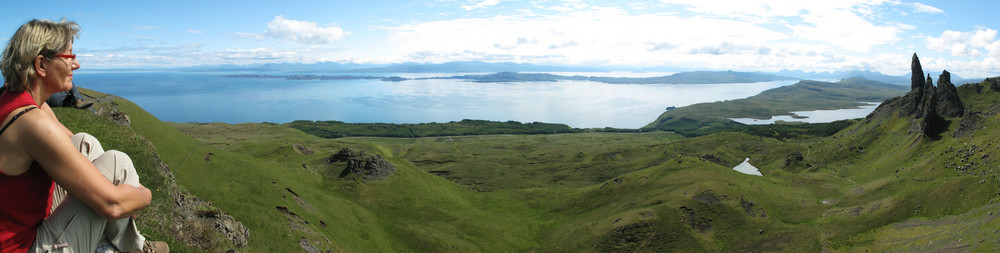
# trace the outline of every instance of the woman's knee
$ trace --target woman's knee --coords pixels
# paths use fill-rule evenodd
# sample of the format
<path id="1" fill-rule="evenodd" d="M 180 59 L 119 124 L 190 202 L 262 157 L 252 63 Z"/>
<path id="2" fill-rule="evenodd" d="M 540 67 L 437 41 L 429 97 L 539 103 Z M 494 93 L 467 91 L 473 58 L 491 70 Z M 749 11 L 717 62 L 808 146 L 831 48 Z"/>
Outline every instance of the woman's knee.
<path id="1" fill-rule="evenodd" d="M 90 161 L 94 161 L 98 157 L 104 153 L 103 148 L 98 140 L 93 136 L 87 133 L 81 133 L 78 133 L 71 137 L 71 140 L 74 144 L 77 150 L 86 156 Z"/>
<path id="2" fill-rule="evenodd" d="M 105 152 L 93 161 L 94 165 L 98 168 L 107 179 L 116 185 L 123 183 L 138 186 L 139 184 L 139 179 L 131 159 L 127 154 L 116 150 L 112 150 Z"/>

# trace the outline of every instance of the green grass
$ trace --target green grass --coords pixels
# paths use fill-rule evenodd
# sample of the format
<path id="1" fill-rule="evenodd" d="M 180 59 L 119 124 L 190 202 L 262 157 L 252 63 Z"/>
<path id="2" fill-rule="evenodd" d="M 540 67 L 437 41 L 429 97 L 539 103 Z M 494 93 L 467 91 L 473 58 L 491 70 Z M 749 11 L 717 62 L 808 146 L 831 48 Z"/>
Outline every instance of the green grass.
<path id="1" fill-rule="evenodd" d="M 142 133 L 137 132 L 130 128 L 95 115 L 91 111 L 66 108 L 52 108 L 62 123 L 75 133 L 82 132 L 89 133 L 98 139 L 106 150 L 118 150 L 128 154 L 133 161 L 142 184 L 152 190 L 153 198 L 152 204 L 137 215 L 137 225 L 141 232 L 148 235 L 149 239 L 166 241 L 175 252 L 190 252 L 192 249 L 178 242 L 169 231 L 172 229 L 173 206 L 168 193 L 168 182 L 164 175 L 157 171 L 157 154 Z M 103 94 L 87 90 L 87 94 L 93 96 L 103 96 Z"/>
<path id="2" fill-rule="evenodd" d="M 304 164 L 325 180 L 322 193 L 342 197 L 357 210 L 353 215 L 374 220 L 370 223 L 354 223 L 326 218 L 325 223 L 358 228 L 366 232 L 323 234 L 333 241 L 373 240 L 377 246 L 341 245 L 340 249 L 360 250 L 473 251 L 581 251 L 648 250 L 721 251 L 738 250 L 817 251 L 823 249 L 846 250 L 870 247 L 878 242 L 862 235 L 912 219 L 940 219 L 969 212 L 996 197 L 996 182 L 977 184 L 986 177 L 955 174 L 944 168 L 929 169 L 949 162 L 933 160 L 949 145 L 967 145 L 968 140 L 946 137 L 934 143 L 907 135 L 908 121 L 895 118 L 878 125 L 859 123 L 829 138 L 780 140 L 738 133 L 722 133 L 688 139 L 669 133 L 590 133 L 543 135 L 502 135 L 418 138 L 364 138 L 320 139 L 273 124 L 174 124 L 182 131 L 213 145 L 206 145 L 216 156 L 247 154 L 241 161 L 260 157 L 287 173 L 298 173 Z M 393 179 L 372 184 L 339 183 L 319 161 L 345 146 L 388 157 L 401 170 Z M 749 156 L 765 177 L 743 175 L 703 158 L 708 153 L 732 165 Z M 711 220 L 712 228 L 704 233 L 690 227 L 683 207 L 695 212 L 694 220 Z M 705 204 L 693 197 L 708 191 L 720 196 L 719 204 Z M 306 156 L 293 151 L 292 144 L 302 144 L 322 155 Z M 796 150 L 804 154 L 804 161 L 785 167 L 785 159 Z M 754 202 L 752 217 L 741 204 L 741 199 Z M 198 180 L 219 181 L 216 175 L 196 174 Z M 295 184 L 309 188 L 308 175 Z M 451 171 L 451 175 L 435 176 L 429 172 Z M 271 243 L 294 241 L 294 235 Z M 898 178 L 894 169 L 905 167 Z M 239 173 L 255 173 L 240 168 Z"/>
<path id="3" fill-rule="evenodd" d="M 299 252 L 302 237 L 320 249 L 350 252 L 525 252 L 804 251 L 925 250 L 962 249 L 992 251 L 997 249 L 996 224 L 1000 158 L 998 116 L 984 116 L 983 125 L 969 137 L 953 137 L 948 133 L 933 141 L 908 132 L 912 121 L 903 118 L 875 117 L 854 122 L 829 136 L 783 134 L 824 128 L 813 124 L 797 129 L 769 128 L 778 135 L 719 132 L 691 138 L 668 132 L 617 133 L 597 132 L 536 135 L 489 135 L 412 138 L 357 137 L 325 139 L 279 124 L 163 123 L 128 101 L 117 102 L 132 119 L 132 127 L 121 127 L 77 110 L 61 109 L 57 112 L 75 131 L 88 130 L 109 146 L 130 153 L 144 172 L 150 165 L 139 165 L 155 154 L 166 162 L 182 187 L 244 223 L 250 230 L 250 246 L 238 250 L 249 252 Z M 336 177 L 342 168 L 325 163 L 326 158 L 345 147 L 384 157 L 398 169 L 391 178 L 368 183 Z M 979 104 L 996 100 L 997 92 L 962 94 L 970 108 L 993 108 Z M 730 167 L 749 157 L 765 176 L 743 175 Z M 169 235 L 161 226 L 146 224 L 143 229 L 157 235 Z M 314 153 L 302 153 L 293 147 L 302 145 Z M 960 123 L 956 117 L 948 129 L 955 130 Z M 297 216 L 282 214 L 279 205 Z M 956 169 L 960 165 L 974 166 L 971 170 Z"/>

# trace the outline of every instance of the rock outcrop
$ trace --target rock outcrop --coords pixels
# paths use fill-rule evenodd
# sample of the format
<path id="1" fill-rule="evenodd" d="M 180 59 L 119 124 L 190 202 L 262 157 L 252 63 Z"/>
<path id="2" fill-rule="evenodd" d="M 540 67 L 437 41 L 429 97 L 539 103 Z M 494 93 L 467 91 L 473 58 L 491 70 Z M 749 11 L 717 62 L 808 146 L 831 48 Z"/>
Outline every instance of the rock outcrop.
<path id="1" fill-rule="evenodd" d="M 996 92 L 1000 92 L 1000 77 L 994 77 L 992 78 L 987 78 L 980 83 L 973 83 L 965 85 L 972 89 L 978 94 L 982 94 L 985 88 Z"/>
<path id="2" fill-rule="evenodd" d="M 936 92 L 937 96 L 937 111 L 942 115 L 948 117 L 959 117 L 964 114 L 965 108 L 960 98 L 956 86 L 950 82 L 950 73 L 945 70 L 939 77 L 937 84 L 937 88 Z"/>
<path id="3" fill-rule="evenodd" d="M 1000 104 L 994 104 L 976 111 L 969 110 L 965 110 L 960 121 L 958 127 L 952 135 L 956 138 L 963 138 L 972 137 L 975 132 L 979 130 L 985 129 L 984 123 L 989 119 L 1000 113 Z M 962 86 L 962 91 L 977 95 L 989 92 L 1000 92 L 1000 77 L 987 78 L 979 83 L 969 83 Z"/>
<path id="4" fill-rule="evenodd" d="M 971 137 L 975 131 L 985 128 L 982 125 L 985 119 L 984 113 L 970 111 L 966 111 L 966 113 L 960 120 L 958 129 L 953 133 L 953 137 L 958 138 Z"/>
<path id="5" fill-rule="evenodd" d="M 919 133 L 926 137 L 939 140 L 941 133 L 946 132 L 950 122 L 948 118 L 960 117 L 964 115 L 966 110 L 958 94 L 956 87 L 951 82 L 951 74 L 945 70 L 939 77 L 936 89 L 929 73 L 925 78 L 918 56 L 914 53 L 911 64 L 911 91 L 902 97 L 897 97 L 886 101 L 875 110 L 868 118 L 884 115 L 896 115 L 900 117 L 911 117 L 913 121 L 911 126 L 910 133 Z"/>
<path id="6" fill-rule="evenodd" d="M 197 234 L 199 229 L 211 228 L 220 233 L 236 247 L 241 248 L 249 245 L 249 230 L 243 224 L 227 213 L 217 208 L 213 207 L 211 203 L 187 194 L 173 194 L 175 208 L 174 227 L 182 234 L 186 234 L 184 230 L 194 230 L 195 233 L 181 237 L 188 246 L 194 245 L 203 250 L 216 246 L 205 241 L 204 234 Z M 191 228 L 193 223 L 195 228 Z"/>
<path id="7" fill-rule="evenodd" d="M 363 151 L 356 151 L 349 148 L 345 148 L 327 158 L 327 162 L 331 164 L 339 162 L 346 162 L 346 166 L 339 176 L 341 179 L 353 175 L 360 175 L 366 180 L 377 180 L 391 176 L 395 171 L 395 167 L 390 163 L 379 155 L 369 156 Z"/>
<path id="8" fill-rule="evenodd" d="M 311 155 L 315 153 L 313 150 L 304 145 L 300 144 L 293 144 L 293 149 L 298 153 L 305 155 Z"/>
<path id="9" fill-rule="evenodd" d="M 988 78 L 984 81 L 989 83 L 989 88 L 995 91 L 1000 91 L 1000 77 L 996 77 L 992 78 Z"/>

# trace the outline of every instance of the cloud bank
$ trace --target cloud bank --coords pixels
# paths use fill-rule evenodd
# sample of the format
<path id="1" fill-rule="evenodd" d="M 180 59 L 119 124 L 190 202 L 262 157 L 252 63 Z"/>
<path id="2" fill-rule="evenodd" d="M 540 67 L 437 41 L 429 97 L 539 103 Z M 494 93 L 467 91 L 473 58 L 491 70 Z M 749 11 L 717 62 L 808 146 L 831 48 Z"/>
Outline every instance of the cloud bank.
<path id="1" fill-rule="evenodd" d="M 466 5 L 460 6 L 467 11 L 492 6 L 499 4 L 500 0 L 485 0 L 483 1 L 473 5 Z"/>
<path id="2" fill-rule="evenodd" d="M 951 61 L 939 60 L 938 64 L 945 66 L 951 66 L 962 68 L 993 70 L 1000 69 L 1000 40 L 997 40 L 997 30 L 986 28 L 974 31 L 966 32 L 947 30 L 943 32 L 940 36 L 935 37 L 931 36 L 924 39 L 927 48 L 940 52 L 946 52 L 953 56 L 962 57 L 969 59 L 968 61 L 951 60 Z"/>
<path id="3" fill-rule="evenodd" d="M 890 56 L 872 56 L 872 48 L 900 42 L 900 34 L 914 27 L 895 22 L 885 22 L 872 14 L 893 3 L 885 1 L 778 1 L 662 0 L 661 5 L 683 10 L 687 13 L 635 13 L 626 8 L 604 7 L 575 3 L 548 7 L 543 14 L 529 13 L 421 22 L 385 28 L 401 61 L 428 62 L 442 62 L 456 59 L 590 65 L 670 66 L 708 69 L 778 70 L 783 68 L 798 69 L 831 70 L 874 67 L 884 71 L 886 66 L 874 61 Z"/>
<path id="4" fill-rule="evenodd" d="M 274 39 L 278 41 L 286 41 L 304 44 L 328 44 L 339 40 L 350 34 L 341 28 L 334 26 L 323 27 L 314 22 L 302 21 L 286 19 L 281 15 L 274 18 L 267 26 L 267 30 L 257 38 L 267 38 Z"/>
<path id="5" fill-rule="evenodd" d="M 927 68 L 957 70 L 963 77 L 984 76 L 1000 70 L 1000 45 L 995 28 L 980 27 L 972 31 L 945 31 L 938 36 L 925 35 L 923 20 L 938 20 L 945 16 L 943 10 L 923 3 L 881 0 L 804 1 L 794 0 L 660 0 L 638 3 L 617 3 L 569 1 L 504 2 L 500 0 L 440 1 L 454 13 L 433 13 L 435 18 L 385 19 L 375 24 L 364 22 L 369 27 L 351 27 L 359 32 L 358 39 L 344 39 L 351 34 L 339 26 L 276 16 L 268 23 L 255 24 L 264 31 L 259 33 L 236 33 L 239 37 L 278 42 L 265 44 L 248 41 L 236 46 L 202 45 L 196 48 L 163 49 L 109 64 L 133 64 L 149 57 L 166 65 L 196 65 L 200 63 L 237 64 L 293 62 L 306 63 L 329 61 L 364 63 L 378 63 L 472 61 L 533 63 L 537 64 L 647 67 L 662 66 L 706 70 L 774 71 L 785 69 L 795 69 L 811 71 L 872 70 L 898 75 L 908 72 L 910 53 L 919 53 Z M 192 28 L 187 32 L 200 38 L 210 36 Z"/>

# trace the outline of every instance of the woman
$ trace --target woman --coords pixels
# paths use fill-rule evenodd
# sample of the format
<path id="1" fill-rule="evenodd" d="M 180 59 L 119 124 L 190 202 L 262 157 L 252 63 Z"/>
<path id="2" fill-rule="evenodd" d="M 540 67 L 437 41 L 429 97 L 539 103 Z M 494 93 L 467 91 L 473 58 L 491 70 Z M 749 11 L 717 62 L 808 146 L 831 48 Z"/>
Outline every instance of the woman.
<path id="1" fill-rule="evenodd" d="M 0 118 L 3 126 L 0 130 L 0 252 L 94 252 L 101 240 L 109 241 L 115 248 L 126 251 L 166 250 L 166 244 L 159 242 L 148 242 L 138 232 L 131 217 L 151 203 L 151 191 L 140 184 L 130 159 L 123 153 L 115 151 L 104 152 L 97 140 L 87 134 L 74 134 L 59 122 L 51 108 L 45 102 L 53 93 L 66 91 L 72 88 L 73 71 L 81 66 L 73 53 L 73 40 L 80 28 L 76 23 L 64 21 L 58 23 L 45 20 L 33 20 L 20 27 L 10 39 L 0 58 L 0 69 L 6 81 L 5 90 L 0 96 Z"/>

